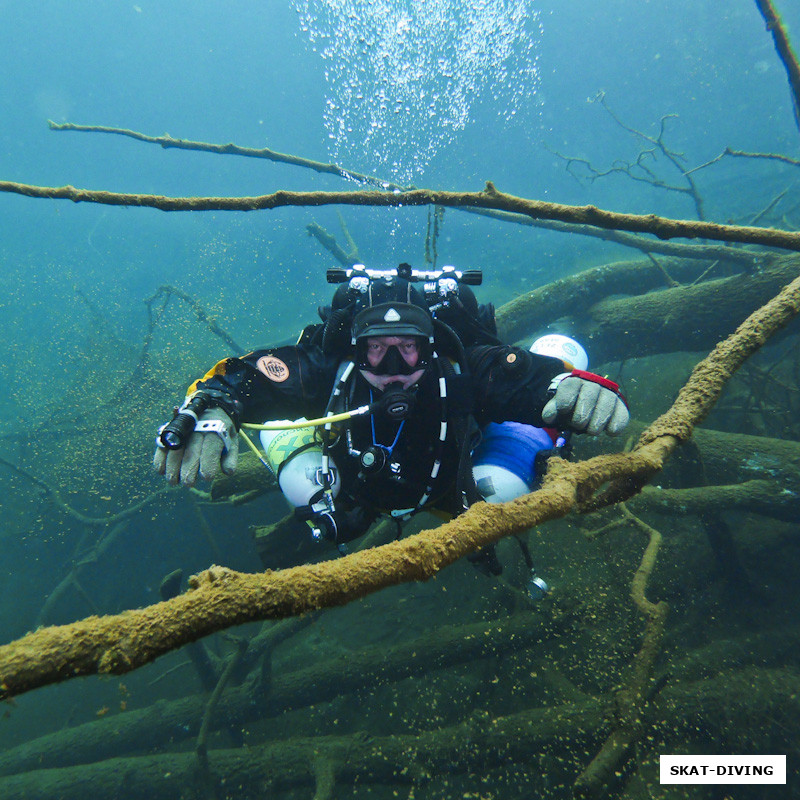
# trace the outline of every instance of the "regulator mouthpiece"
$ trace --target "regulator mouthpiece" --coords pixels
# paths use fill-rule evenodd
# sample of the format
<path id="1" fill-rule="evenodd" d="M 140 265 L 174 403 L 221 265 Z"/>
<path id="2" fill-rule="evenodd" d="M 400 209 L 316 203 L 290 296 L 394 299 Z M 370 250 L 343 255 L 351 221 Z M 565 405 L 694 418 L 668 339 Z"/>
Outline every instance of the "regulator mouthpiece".
<path id="1" fill-rule="evenodd" d="M 380 402 L 381 411 L 392 420 L 397 421 L 405 420 L 410 414 L 414 407 L 414 395 L 410 392 L 402 388 L 394 389 L 390 387 L 397 386 L 403 387 L 398 383 L 396 384 L 389 384 Z"/>

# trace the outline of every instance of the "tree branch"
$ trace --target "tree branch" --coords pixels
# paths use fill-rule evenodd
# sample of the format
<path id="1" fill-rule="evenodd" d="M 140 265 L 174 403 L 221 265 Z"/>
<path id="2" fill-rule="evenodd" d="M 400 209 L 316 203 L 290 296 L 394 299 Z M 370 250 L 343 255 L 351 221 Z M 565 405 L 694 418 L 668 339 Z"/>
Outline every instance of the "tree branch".
<path id="1" fill-rule="evenodd" d="M 243 147 L 232 143 L 218 144 L 174 138 L 168 135 L 154 137 L 132 130 L 106 126 L 93 126 L 68 123 L 58 124 L 48 119 L 49 129 L 56 131 L 71 131 L 114 134 L 132 138 L 139 141 L 160 145 L 164 149 L 178 149 L 208 152 L 217 154 L 232 155 L 269 160 L 274 162 L 303 167 L 321 173 L 330 174 L 363 184 L 371 185 L 390 191 L 399 190 L 403 191 L 411 187 L 404 186 L 372 176 L 347 169 L 331 163 L 326 163 L 275 151 L 265 147 L 260 149 Z"/>
<path id="2" fill-rule="evenodd" d="M 771 34 L 777 51 L 786 71 L 792 94 L 795 120 L 800 130 L 800 65 L 790 43 L 788 34 L 777 11 L 770 0 L 756 0 L 756 4 L 766 23 L 767 29 Z"/>
<path id="3" fill-rule="evenodd" d="M 281 190 L 267 195 L 246 197 L 171 197 L 156 195 L 120 193 L 79 189 L 71 186 L 45 187 L 0 180 L 0 192 L 8 192 L 36 198 L 62 199 L 100 204 L 156 208 L 165 211 L 245 211 L 266 210 L 289 206 L 353 205 L 387 207 L 439 205 L 457 208 L 485 208 L 511 212 L 537 219 L 556 220 L 601 228 L 653 234 L 661 239 L 684 238 L 704 238 L 719 241 L 737 242 L 800 251 L 800 233 L 767 228 L 728 225 L 703 221 L 679 220 L 653 215 L 626 214 L 602 210 L 593 205 L 573 206 L 523 198 L 499 192 L 490 181 L 482 192 L 453 192 L 434 190 L 413 190 L 388 193 L 369 191 L 343 192 L 294 192 Z"/>

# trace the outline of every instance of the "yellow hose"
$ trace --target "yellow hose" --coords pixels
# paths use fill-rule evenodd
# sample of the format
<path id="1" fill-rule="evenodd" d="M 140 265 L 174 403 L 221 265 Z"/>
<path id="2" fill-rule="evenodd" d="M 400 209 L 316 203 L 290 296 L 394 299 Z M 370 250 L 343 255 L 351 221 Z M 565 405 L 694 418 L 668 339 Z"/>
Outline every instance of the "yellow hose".
<path id="1" fill-rule="evenodd" d="M 328 424 L 347 420 L 355 416 L 362 415 L 368 413 L 370 406 L 366 405 L 357 408 L 350 411 L 311 420 L 301 420 L 294 422 L 282 421 L 270 422 L 262 424 L 250 423 L 242 423 L 240 427 L 257 430 L 290 430 L 308 427 L 318 427 Z"/>

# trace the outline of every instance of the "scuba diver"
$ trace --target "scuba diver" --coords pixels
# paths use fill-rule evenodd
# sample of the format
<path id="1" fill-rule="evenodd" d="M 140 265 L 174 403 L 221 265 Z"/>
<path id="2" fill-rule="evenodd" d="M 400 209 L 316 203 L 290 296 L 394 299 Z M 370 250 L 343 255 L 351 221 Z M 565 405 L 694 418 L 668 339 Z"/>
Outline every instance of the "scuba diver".
<path id="1" fill-rule="evenodd" d="M 478 304 L 469 286 L 481 283 L 480 271 L 416 270 L 404 263 L 394 270 L 372 270 L 361 265 L 328 271 L 328 282 L 340 284 L 329 307 L 318 310 L 323 322 L 306 327 L 295 345 L 269 347 L 222 360 L 189 387 L 184 402 L 159 432 L 153 465 L 171 484 L 189 485 L 235 471 L 241 437 L 271 469 L 294 511 L 295 527 L 311 531 L 313 538 L 330 540 L 344 553 L 346 543 L 364 534 L 380 515 L 389 514 L 399 525 L 423 509 L 451 519 L 482 499 L 498 503 L 532 490 L 547 455 L 564 451 L 570 432 L 618 435 L 629 422 L 627 403 L 614 382 L 585 370 L 585 351 L 571 339 L 550 335 L 542 354 L 502 343 L 497 337 L 492 306 Z M 491 547 L 469 557 L 483 571 L 498 575 L 502 569 Z M 257 451 L 244 430 L 260 428 L 264 454 Z"/>

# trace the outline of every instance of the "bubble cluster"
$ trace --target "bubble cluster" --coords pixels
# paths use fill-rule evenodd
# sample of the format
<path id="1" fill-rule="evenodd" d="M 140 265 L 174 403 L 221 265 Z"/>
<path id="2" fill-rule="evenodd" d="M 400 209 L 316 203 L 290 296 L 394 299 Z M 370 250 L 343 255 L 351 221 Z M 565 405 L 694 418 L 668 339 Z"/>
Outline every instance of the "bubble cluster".
<path id="1" fill-rule="evenodd" d="M 419 175 L 467 123 L 476 104 L 489 97 L 497 106 L 497 119 L 508 121 L 532 103 L 538 86 L 538 43 L 542 28 L 532 0 L 373 0 L 295 0 L 303 30 L 326 63 L 324 73 L 328 88 L 324 120 L 330 141 L 330 156 L 343 164 L 406 182 Z"/>

